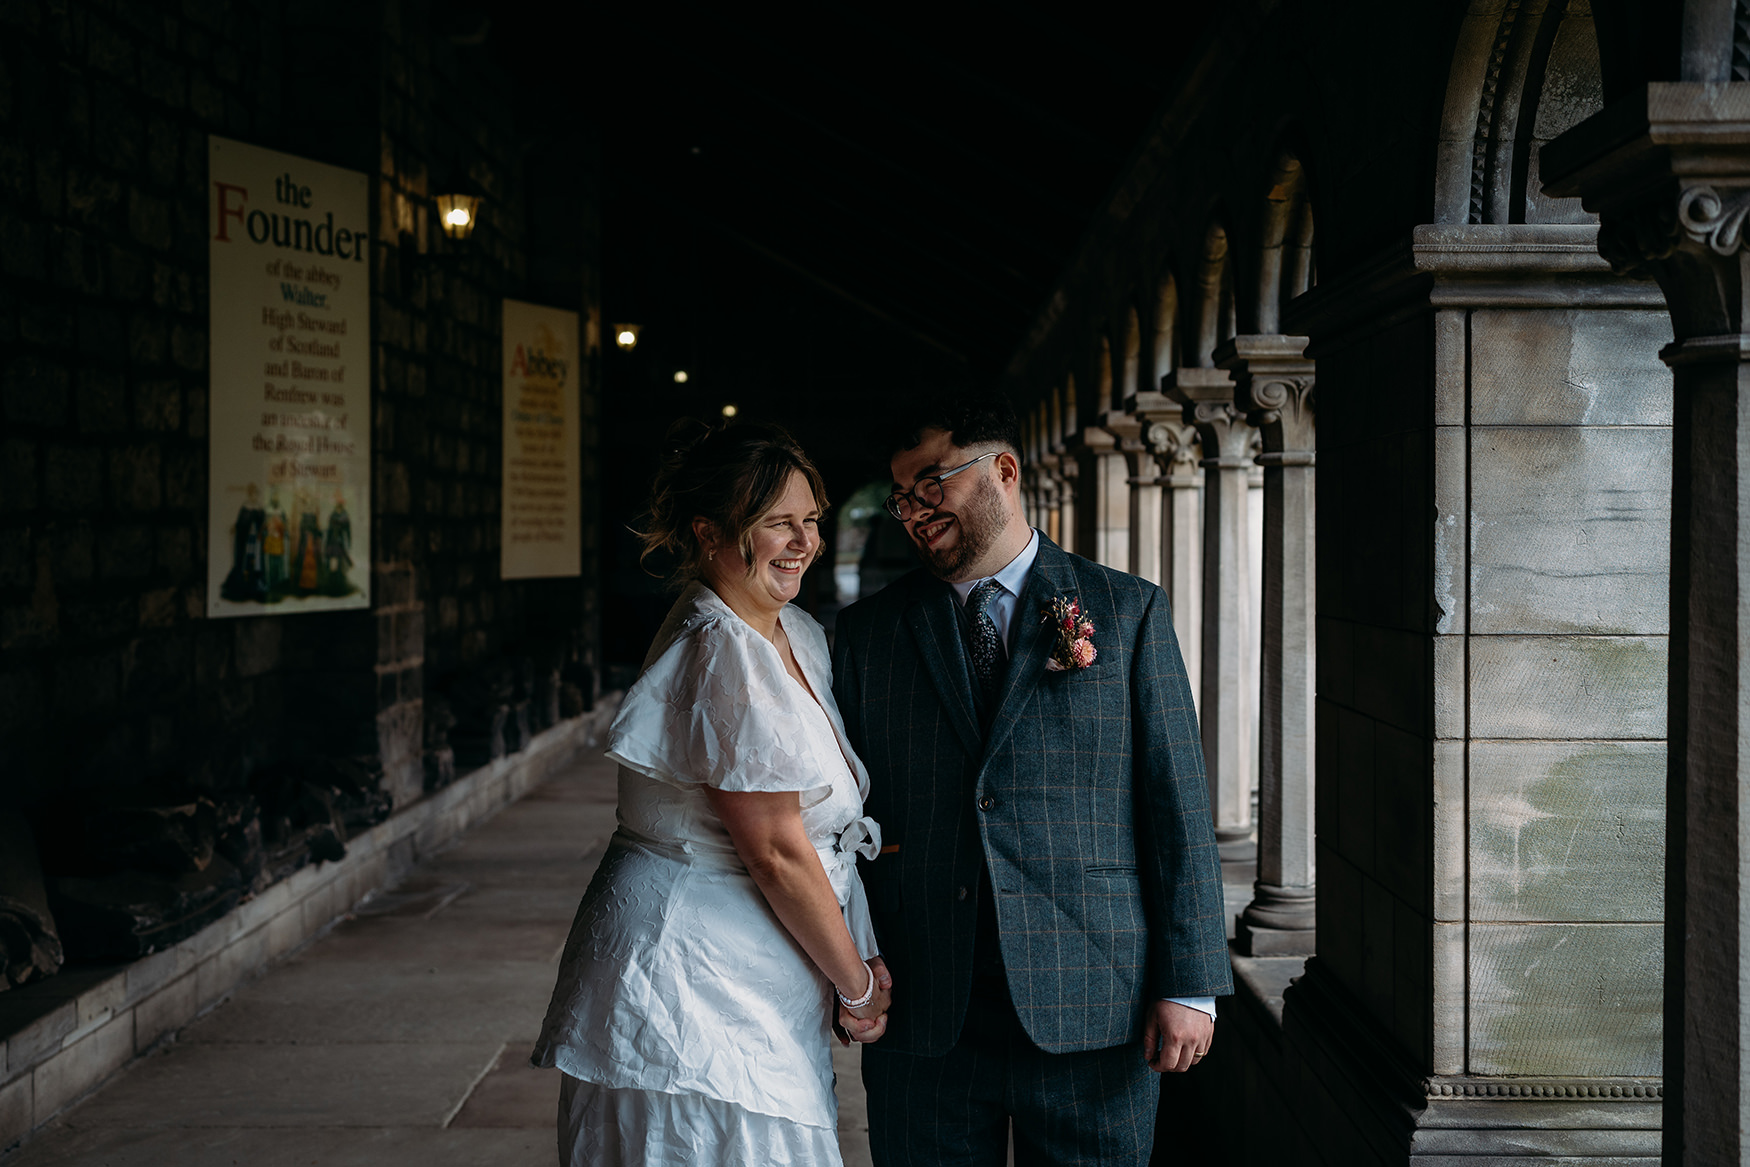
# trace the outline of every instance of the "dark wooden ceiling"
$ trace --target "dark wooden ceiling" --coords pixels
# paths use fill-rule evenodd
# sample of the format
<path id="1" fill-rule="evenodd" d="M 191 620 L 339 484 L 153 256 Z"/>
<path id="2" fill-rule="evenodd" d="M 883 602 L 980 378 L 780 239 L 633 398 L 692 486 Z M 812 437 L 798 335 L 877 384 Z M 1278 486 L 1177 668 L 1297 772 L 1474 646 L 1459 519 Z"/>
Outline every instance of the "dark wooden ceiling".
<path id="1" fill-rule="evenodd" d="M 1179 2 L 1098 10 L 1017 7 L 973 13 L 850 3 L 764 19 L 743 8 L 634 5 L 555 16 L 552 6 L 493 5 L 488 41 L 514 78 L 603 128 L 609 315 L 654 317 L 673 287 L 651 286 L 650 272 L 614 272 L 616 252 L 637 254 L 634 238 L 690 224 L 819 295 L 907 334 L 984 376 L 1000 371 L 1055 285 L 1082 234 L 1160 108 L 1174 76 L 1208 23 L 1210 6 Z M 707 300 L 735 288 L 700 288 Z"/>

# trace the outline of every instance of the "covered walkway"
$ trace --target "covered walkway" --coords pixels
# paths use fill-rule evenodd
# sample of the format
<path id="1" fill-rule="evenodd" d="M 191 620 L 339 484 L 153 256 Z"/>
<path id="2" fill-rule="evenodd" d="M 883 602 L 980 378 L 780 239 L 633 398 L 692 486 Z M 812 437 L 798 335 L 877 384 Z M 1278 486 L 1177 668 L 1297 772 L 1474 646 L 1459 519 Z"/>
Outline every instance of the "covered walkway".
<path id="1" fill-rule="evenodd" d="M 174 1163 L 188 1167 L 287 1167 L 545 1165 L 552 1163 L 557 1075 L 527 1065 L 572 913 L 614 827 L 614 767 L 594 751 L 411 873 L 397 887 L 371 897 L 336 926 L 236 993 L 41 1131 L 6 1162 L 8 1167 L 114 1167 Z M 866 1129 L 853 1060 L 840 1062 L 847 1167 L 868 1163 Z"/>

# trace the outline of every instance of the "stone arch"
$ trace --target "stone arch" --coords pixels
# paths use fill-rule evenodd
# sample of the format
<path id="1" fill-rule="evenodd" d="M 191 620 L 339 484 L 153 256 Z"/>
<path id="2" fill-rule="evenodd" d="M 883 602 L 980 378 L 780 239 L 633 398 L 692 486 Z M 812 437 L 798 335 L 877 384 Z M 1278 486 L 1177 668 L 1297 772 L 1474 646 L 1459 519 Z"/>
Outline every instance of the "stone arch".
<path id="1" fill-rule="evenodd" d="M 1280 333 L 1281 307 L 1310 288 L 1313 280 L 1313 212 L 1304 169 L 1296 153 L 1285 149 L 1278 154 L 1269 177 L 1260 229 L 1254 320 L 1256 333 L 1268 334 Z"/>
<path id="2" fill-rule="evenodd" d="M 1589 223 L 1597 220 L 1581 208 L 1578 199 L 1544 196 L 1538 162 L 1542 145 L 1603 108 L 1603 74 L 1591 0 L 1510 0 L 1491 12 L 1473 10 L 1464 17 L 1452 63 L 1438 146 L 1433 219 L 1438 223 Z"/>
<path id="3" fill-rule="evenodd" d="M 1202 252 L 1198 263 L 1195 311 L 1196 329 L 1188 339 L 1192 345 L 1184 363 L 1194 367 L 1213 367 L 1213 354 L 1221 342 L 1235 335 L 1237 330 L 1232 255 L 1228 235 L 1220 219 L 1211 220 L 1204 236 Z"/>
<path id="4" fill-rule="evenodd" d="M 1127 306 L 1117 380 L 1114 386 L 1113 410 L 1122 410 L 1126 408 L 1126 401 L 1135 394 L 1148 388 L 1140 383 L 1142 335 L 1139 315 L 1133 302 Z"/>
<path id="5" fill-rule="evenodd" d="M 1177 358 L 1176 342 L 1179 309 L 1177 284 L 1169 265 L 1161 276 L 1155 298 L 1152 342 L 1152 383 L 1148 388 L 1153 391 L 1159 391 L 1162 380 L 1176 368 Z"/>
<path id="6" fill-rule="evenodd" d="M 1103 325 L 1098 332 L 1094 372 L 1096 392 L 1094 400 L 1095 415 L 1104 410 L 1121 408 L 1115 384 L 1111 342 Z"/>

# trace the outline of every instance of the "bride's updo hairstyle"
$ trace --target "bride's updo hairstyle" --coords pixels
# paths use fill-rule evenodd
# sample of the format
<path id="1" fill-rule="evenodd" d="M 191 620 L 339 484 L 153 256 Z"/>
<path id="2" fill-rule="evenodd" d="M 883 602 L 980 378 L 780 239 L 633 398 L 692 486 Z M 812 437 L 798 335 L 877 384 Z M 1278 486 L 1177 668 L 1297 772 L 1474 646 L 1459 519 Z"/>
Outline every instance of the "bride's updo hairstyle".
<path id="1" fill-rule="evenodd" d="M 673 577 L 688 580 L 700 577 L 707 557 L 693 530 L 695 518 L 704 518 L 724 538 L 738 544 L 749 571 L 753 570 L 752 536 L 761 519 L 782 499 L 793 471 L 803 474 L 818 508 L 824 514 L 828 504 L 823 480 L 818 470 L 784 429 L 767 423 L 713 426 L 694 420 L 682 420 L 670 429 L 661 465 L 654 481 L 647 523 L 640 535 L 643 545 L 640 561 L 648 570 L 651 558 L 663 553 L 674 557 Z"/>

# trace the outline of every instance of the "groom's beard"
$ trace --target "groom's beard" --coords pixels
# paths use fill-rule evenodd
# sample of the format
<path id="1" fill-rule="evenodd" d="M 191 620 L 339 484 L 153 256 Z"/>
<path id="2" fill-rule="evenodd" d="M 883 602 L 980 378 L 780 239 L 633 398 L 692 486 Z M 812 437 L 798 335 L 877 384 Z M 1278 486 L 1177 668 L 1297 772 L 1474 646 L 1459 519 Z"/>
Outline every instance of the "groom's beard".
<path id="1" fill-rule="evenodd" d="M 914 547 L 927 570 L 944 581 L 955 581 L 967 567 L 982 557 L 1002 531 L 1007 517 L 1002 495 L 988 479 L 981 478 L 973 493 L 953 515 L 956 521 L 956 539 L 951 547 L 939 550 L 924 547 L 914 541 Z"/>

